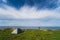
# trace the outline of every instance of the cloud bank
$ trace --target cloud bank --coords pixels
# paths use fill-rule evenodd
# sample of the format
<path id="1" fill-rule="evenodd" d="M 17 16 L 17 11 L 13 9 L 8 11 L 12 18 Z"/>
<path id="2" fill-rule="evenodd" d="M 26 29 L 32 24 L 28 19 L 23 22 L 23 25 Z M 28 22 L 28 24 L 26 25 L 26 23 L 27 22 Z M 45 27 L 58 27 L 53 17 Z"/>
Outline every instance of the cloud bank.
<path id="1" fill-rule="evenodd" d="M 5 5 L 5 7 L 4 5 L 5 9 L 3 8 L 0 8 L 0 16 L 1 14 L 0 18 L 1 16 L 0 20 L 2 17 L 4 20 L 4 17 L 8 18 L 17 19 L 39 19 L 49 17 L 54 18 L 58 18 L 59 19 L 60 18 L 60 14 L 58 10 L 60 9 L 59 7 L 53 10 L 43 9 L 45 10 L 37 10 L 35 7 L 23 6 L 21 9 L 17 10 L 15 8 L 11 7 Z"/>

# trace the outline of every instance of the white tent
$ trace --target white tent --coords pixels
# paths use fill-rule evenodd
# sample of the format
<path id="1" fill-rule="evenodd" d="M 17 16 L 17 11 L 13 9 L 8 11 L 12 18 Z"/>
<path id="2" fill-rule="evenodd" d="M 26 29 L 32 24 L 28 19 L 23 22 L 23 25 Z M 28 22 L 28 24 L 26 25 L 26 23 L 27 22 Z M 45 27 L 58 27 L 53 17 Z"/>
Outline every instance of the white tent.
<path id="1" fill-rule="evenodd" d="M 13 34 L 18 34 L 22 32 L 22 30 L 17 28 L 13 29 L 14 30 L 10 33 Z"/>

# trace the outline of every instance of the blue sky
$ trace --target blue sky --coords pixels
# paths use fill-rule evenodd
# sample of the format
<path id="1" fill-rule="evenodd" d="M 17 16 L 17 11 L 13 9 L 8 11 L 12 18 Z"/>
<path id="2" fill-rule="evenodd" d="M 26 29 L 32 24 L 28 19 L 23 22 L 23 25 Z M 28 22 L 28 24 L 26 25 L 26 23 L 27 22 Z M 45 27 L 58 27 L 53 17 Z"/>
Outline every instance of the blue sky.
<path id="1" fill-rule="evenodd" d="M 60 26 L 60 4 L 59 6 L 60 2 L 59 0 L 0 0 L 0 26 Z"/>

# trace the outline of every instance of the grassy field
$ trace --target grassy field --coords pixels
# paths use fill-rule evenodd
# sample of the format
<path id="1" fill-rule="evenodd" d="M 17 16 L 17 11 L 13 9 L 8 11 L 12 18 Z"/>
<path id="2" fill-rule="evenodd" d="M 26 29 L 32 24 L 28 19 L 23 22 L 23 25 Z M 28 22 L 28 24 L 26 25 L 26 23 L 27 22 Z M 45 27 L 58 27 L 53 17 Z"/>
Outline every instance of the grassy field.
<path id="1" fill-rule="evenodd" d="M 60 40 L 60 30 L 38 30 L 40 29 L 36 30 L 23 30 L 25 31 L 19 34 L 14 35 L 12 33 L 11 35 L 12 29 L 3 29 L 5 30 L 0 30 L 0 40 Z"/>

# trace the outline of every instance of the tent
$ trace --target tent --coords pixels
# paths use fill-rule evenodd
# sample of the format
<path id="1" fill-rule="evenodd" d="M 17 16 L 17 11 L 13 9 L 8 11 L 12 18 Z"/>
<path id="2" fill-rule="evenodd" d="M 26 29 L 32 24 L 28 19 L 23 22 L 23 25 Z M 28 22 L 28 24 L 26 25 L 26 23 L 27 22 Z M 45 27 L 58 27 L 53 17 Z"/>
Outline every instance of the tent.
<path id="1" fill-rule="evenodd" d="M 18 34 L 24 31 L 21 30 L 23 29 L 16 28 L 12 30 L 14 31 L 11 32 L 11 34 Z"/>

